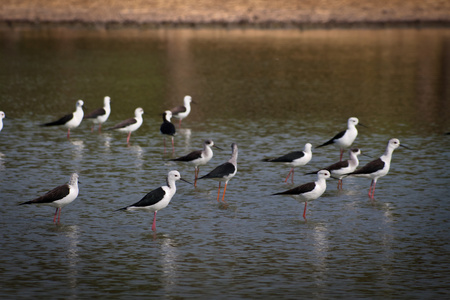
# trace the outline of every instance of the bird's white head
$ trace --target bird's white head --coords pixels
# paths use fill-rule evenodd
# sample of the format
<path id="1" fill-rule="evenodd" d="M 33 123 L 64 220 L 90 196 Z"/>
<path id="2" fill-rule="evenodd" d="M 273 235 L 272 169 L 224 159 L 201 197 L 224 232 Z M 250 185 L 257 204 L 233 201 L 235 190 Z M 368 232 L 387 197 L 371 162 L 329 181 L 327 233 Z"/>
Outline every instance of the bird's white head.
<path id="1" fill-rule="evenodd" d="M 137 117 L 142 115 L 143 113 L 144 115 L 144 110 L 140 107 L 139 107 L 135 109 L 135 116 Z"/>
<path id="2" fill-rule="evenodd" d="M 357 156 L 361 154 L 361 150 L 358 148 L 354 148 L 349 150 L 349 153 L 350 155 L 354 154 L 352 155 Z"/>
<path id="3" fill-rule="evenodd" d="M 205 145 L 210 147 L 214 146 L 214 142 L 210 139 L 208 139 L 204 141 L 204 143 Z"/>
<path id="4" fill-rule="evenodd" d="M 111 98 L 109 96 L 105 96 L 104 99 L 104 105 L 106 106 L 110 104 Z"/>
<path id="5" fill-rule="evenodd" d="M 388 144 L 388 148 L 395 149 L 397 149 L 400 145 L 400 141 L 398 139 L 394 138 L 393 138 L 389 140 Z"/>
<path id="6" fill-rule="evenodd" d="M 359 121 L 358 118 L 354 117 L 352 117 L 348 119 L 348 126 L 354 126 L 358 125 Z"/>
<path id="7" fill-rule="evenodd" d="M 78 100 L 76 104 L 76 107 L 82 107 L 84 105 L 84 101 L 82 100 Z"/>
<path id="8" fill-rule="evenodd" d="M 177 170 L 173 170 L 168 173 L 168 181 L 176 181 L 181 179 L 181 175 Z"/>
<path id="9" fill-rule="evenodd" d="M 187 94 L 184 98 L 184 102 L 185 106 L 191 103 L 192 101 L 192 97 L 188 95 Z"/>
<path id="10" fill-rule="evenodd" d="M 77 173 L 73 173 L 71 176 L 69 183 L 70 185 L 74 185 L 78 183 L 78 181 L 79 175 Z"/>
<path id="11" fill-rule="evenodd" d="M 326 179 L 330 178 L 331 175 L 329 171 L 327 170 L 320 170 L 317 174 L 319 179 Z"/>
<path id="12" fill-rule="evenodd" d="M 312 148 L 312 144 L 310 143 L 306 143 L 304 148 L 305 152 L 310 152 Z"/>
<path id="13" fill-rule="evenodd" d="M 172 117 L 172 112 L 170 110 L 166 110 L 164 113 L 166 120 L 170 122 Z"/>
<path id="14" fill-rule="evenodd" d="M 5 117 L 5 113 L 2 111 L 0 111 L 0 119 L 6 118 Z"/>

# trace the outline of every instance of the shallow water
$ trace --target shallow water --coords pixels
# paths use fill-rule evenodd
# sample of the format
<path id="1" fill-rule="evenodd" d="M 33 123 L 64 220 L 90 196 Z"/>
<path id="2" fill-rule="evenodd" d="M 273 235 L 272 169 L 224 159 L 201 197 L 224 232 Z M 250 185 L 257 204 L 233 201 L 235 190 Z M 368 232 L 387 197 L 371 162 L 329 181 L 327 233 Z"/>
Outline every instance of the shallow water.
<path id="1" fill-rule="evenodd" d="M 441 298 L 449 295 L 449 213 L 448 188 L 449 134 L 449 54 L 450 32 L 446 30 L 277 30 L 117 30 L 108 31 L 60 28 L 35 30 L 14 29 L 0 31 L 0 107 L 7 115 L 0 136 L 0 221 L 2 230 L 0 268 L 2 298 L 34 297 L 87 298 L 163 297 L 168 298 L 332 298 Z M 388 139 L 395 137 L 414 150 L 399 148 L 394 153 L 390 173 L 378 181 L 374 202 L 366 196 L 371 181 L 361 178 L 345 178 L 343 191 L 336 190 L 336 180 L 330 180 L 324 196 L 308 204 L 307 221 L 302 219 L 303 205 L 288 197 L 270 195 L 294 186 L 283 182 L 289 167 L 260 161 L 302 148 L 307 141 L 318 146 L 346 127 L 346 119 L 355 115 L 366 127 L 361 127 L 355 144 L 374 159 L 384 152 Z M 177 168 L 185 179 L 193 181 L 193 167 L 168 160 L 200 148 L 203 140 L 211 137 L 219 147 L 210 163 L 199 171 L 201 175 L 229 159 L 232 141 L 239 145 L 238 174 L 228 184 L 225 205 L 216 203 L 217 182 L 200 180 L 197 188 L 178 181 L 177 193 L 168 207 L 158 213 L 156 234 L 151 231 L 152 214 L 114 210 L 137 201 L 149 191 L 165 183 L 166 172 Z M 73 111 L 76 99 L 84 99 L 87 112 L 101 106 L 104 95 L 112 97 L 112 113 L 106 127 L 132 116 L 136 106 L 144 107 L 144 125 L 131 135 L 131 144 L 126 146 L 126 135 L 115 131 L 91 132 L 88 121 L 73 131 L 68 141 L 65 128 L 45 128 L 37 126 Z M 54 209 L 46 206 L 16 206 L 20 202 L 30 200 L 67 181 L 74 170 L 80 174 L 80 193 L 78 199 L 63 209 L 59 226 L 52 223 Z M 175 139 L 175 154 L 164 154 L 160 128 L 162 111 L 180 104 L 185 94 L 192 95 L 196 103 Z M 312 161 L 295 172 L 295 185 L 315 180 L 315 176 L 303 174 L 338 161 L 339 150 L 329 147 L 314 149 Z M 360 156 L 361 165 L 372 159 Z"/>

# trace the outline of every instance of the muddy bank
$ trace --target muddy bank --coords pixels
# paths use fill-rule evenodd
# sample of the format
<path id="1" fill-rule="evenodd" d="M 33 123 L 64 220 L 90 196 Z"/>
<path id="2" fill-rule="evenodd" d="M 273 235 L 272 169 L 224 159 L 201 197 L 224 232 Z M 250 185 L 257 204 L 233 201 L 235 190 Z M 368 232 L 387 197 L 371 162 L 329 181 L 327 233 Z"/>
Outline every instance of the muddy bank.
<path id="1" fill-rule="evenodd" d="M 429 25 L 446 26 L 450 25 L 450 0 L 383 0 L 371 1 L 349 0 L 242 0 L 238 1 L 208 0 L 186 1 L 176 0 L 131 0 L 127 1 L 117 0 L 2 0 L 0 6 L 0 22 L 7 25 L 22 24 L 73 24 L 117 26 L 125 25 L 148 26 L 238 26 L 261 27 L 331 27 L 364 26 Z"/>

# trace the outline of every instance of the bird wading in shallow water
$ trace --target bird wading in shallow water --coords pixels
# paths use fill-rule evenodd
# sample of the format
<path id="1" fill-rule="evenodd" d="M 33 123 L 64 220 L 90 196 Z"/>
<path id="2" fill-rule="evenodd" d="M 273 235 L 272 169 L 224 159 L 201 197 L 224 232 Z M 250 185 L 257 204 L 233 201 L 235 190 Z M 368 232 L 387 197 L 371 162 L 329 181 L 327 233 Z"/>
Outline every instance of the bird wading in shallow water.
<path id="1" fill-rule="evenodd" d="M 299 186 L 283 192 L 272 194 L 275 195 L 288 195 L 293 197 L 299 202 L 305 202 L 303 217 L 306 221 L 306 214 L 307 202 L 314 200 L 318 198 L 325 192 L 326 188 L 326 179 L 330 178 L 330 172 L 326 170 L 321 170 L 317 173 L 318 179 L 314 182 L 310 182 Z"/>
<path id="2" fill-rule="evenodd" d="M 198 179 L 213 179 L 219 181 L 218 193 L 217 198 L 217 202 L 220 202 L 219 199 L 220 194 L 221 182 L 225 182 L 222 198 L 222 202 L 227 203 L 224 199 L 226 191 L 228 181 L 236 175 L 237 171 L 237 167 L 238 147 L 236 143 L 231 143 L 232 153 L 231 157 L 227 162 L 220 165 L 215 168 L 207 174 Z"/>
<path id="3" fill-rule="evenodd" d="M 393 151 L 400 146 L 409 149 L 408 147 L 401 145 L 399 140 L 395 138 L 391 138 L 388 143 L 385 152 L 381 157 L 366 164 L 366 165 L 355 171 L 347 174 L 347 176 L 352 176 L 363 177 L 367 178 L 372 179 L 370 187 L 368 193 L 369 198 L 374 199 L 375 188 L 378 179 L 388 174 L 390 167 Z"/>
<path id="4" fill-rule="evenodd" d="M 214 142 L 209 139 L 204 141 L 203 145 L 203 149 L 201 150 L 194 151 L 184 156 L 178 158 L 172 159 L 172 161 L 187 162 L 193 165 L 194 165 L 195 171 L 195 177 L 194 186 L 196 187 L 198 177 L 199 173 L 199 166 L 205 165 L 212 159 L 213 155 L 212 147 L 222 150 L 222 149 L 214 145 Z"/>
<path id="5" fill-rule="evenodd" d="M 77 173 L 73 173 L 68 183 L 57 187 L 48 192 L 42 196 L 30 201 L 24 202 L 18 205 L 36 204 L 40 204 L 47 205 L 57 208 L 56 209 L 53 221 L 55 224 L 56 220 L 56 216 L 58 215 L 57 223 L 61 222 L 60 221 L 60 216 L 62 208 L 74 201 L 77 197 L 79 192 L 78 183 L 78 179 L 79 177 Z"/>
<path id="6" fill-rule="evenodd" d="M 119 123 L 114 126 L 107 129 L 108 130 L 114 130 L 128 133 L 127 138 L 127 144 L 129 144 L 131 133 L 136 130 L 139 129 L 143 122 L 143 118 L 142 115 L 144 114 L 144 110 L 142 108 L 138 107 L 139 108 L 136 108 L 134 113 L 136 117 L 127 119 Z"/>
<path id="7" fill-rule="evenodd" d="M 104 106 L 95 110 L 84 116 L 84 119 L 88 119 L 92 120 L 93 124 L 97 124 L 99 125 L 98 129 L 100 133 L 101 131 L 101 127 L 103 123 L 105 123 L 109 116 L 111 112 L 110 101 L 111 103 L 110 97 L 106 96 L 105 98 L 104 96 Z M 94 125 L 91 130 L 92 132 L 94 129 Z"/>
<path id="8" fill-rule="evenodd" d="M 41 124 L 41 126 L 60 126 L 60 125 L 64 126 L 68 128 L 67 137 L 68 138 L 70 138 L 70 129 L 72 129 L 78 127 L 83 119 L 84 113 L 82 108 L 84 104 L 83 100 L 78 100 L 76 103 L 76 108 L 75 112 L 66 115 L 56 121 L 47 123 Z"/>
<path id="9" fill-rule="evenodd" d="M 195 103 L 192 101 L 192 97 L 187 95 L 186 97 L 185 95 L 183 102 L 185 103 L 181 106 L 178 106 L 171 109 L 172 116 L 179 119 L 179 127 L 181 127 L 181 123 L 183 119 L 187 117 L 190 113 L 191 109 L 191 103 Z"/>
<path id="10" fill-rule="evenodd" d="M 312 146 L 310 143 L 306 143 L 303 151 L 297 151 L 286 154 L 277 158 L 269 159 L 263 159 L 263 161 L 270 162 L 274 162 L 283 163 L 291 167 L 291 169 L 286 178 L 285 181 L 286 182 L 291 174 L 292 174 L 291 178 L 293 184 L 294 182 L 294 168 L 296 167 L 305 165 L 310 162 L 310 161 L 312 157 Z"/>
<path id="11" fill-rule="evenodd" d="M 350 160 L 340 161 L 329 166 L 325 168 L 321 168 L 322 170 L 326 170 L 330 171 L 331 177 L 337 179 L 338 179 L 338 183 L 337 188 L 342 190 L 342 178 L 347 174 L 354 171 L 358 167 L 359 163 L 358 157 L 361 153 L 360 149 L 354 148 L 349 150 L 349 154 Z M 318 171 L 314 172 L 306 173 L 307 174 L 317 174 Z"/>
<path id="12" fill-rule="evenodd" d="M 171 119 L 172 115 L 171 111 L 166 111 L 162 114 L 163 118 L 163 122 L 160 127 L 160 131 L 164 136 L 164 154 L 166 151 L 166 144 L 165 137 L 166 135 L 171 137 L 172 145 L 172 153 L 174 153 L 174 136 L 176 132 L 175 126 L 171 123 Z"/>
<path id="13" fill-rule="evenodd" d="M 347 123 L 348 129 L 344 131 L 342 131 L 337 134 L 331 139 L 323 144 L 316 147 L 317 148 L 318 148 L 329 145 L 334 145 L 340 148 L 340 161 L 342 161 L 343 154 L 344 150 L 348 148 L 352 145 L 358 134 L 358 132 L 356 128 L 356 125 L 360 124 L 358 125 L 365 127 L 363 124 L 359 123 L 359 122 L 358 118 L 354 117 L 350 117 L 352 118 L 349 118 Z"/>
<path id="14" fill-rule="evenodd" d="M 131 205 L 122 208 L 117 210 L 126 210 L 130 211 L 139 210 L 153 212 L 154 214 L 152 226 L 152 230 L 156 232 L 156 216 L 158 211 L 166 207 L 170 202 L 172 198 L 176 192 L 176 181 L 181 180 L 190 183 L 182 178 L 179 172 L 175 170 L 169 172 L 166 180 L 167 184 L 156 189 L 151 191 L 147 194 L 139 201 Z"/>

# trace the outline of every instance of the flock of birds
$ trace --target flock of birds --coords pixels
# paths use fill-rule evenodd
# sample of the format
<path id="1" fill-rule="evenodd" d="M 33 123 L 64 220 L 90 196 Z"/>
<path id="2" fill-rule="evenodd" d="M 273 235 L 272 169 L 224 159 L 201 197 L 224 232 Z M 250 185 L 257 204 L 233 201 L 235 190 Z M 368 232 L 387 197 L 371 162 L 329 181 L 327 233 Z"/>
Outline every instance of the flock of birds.
<path id="1" fill-rule="evenodd" d="M 307 174 L 317 174 L 317 180 L 272 195 L 288 195 L 305 204 L 303 213 L 303 217 L 306 221 L 306 213 L 307 203 L 320 197 L 326 191 L 326 180 L 330 178 L 338 179 L 337 189 L 342 189 L 342 179 L 348 176 L 364 177 L 371 179 L 368 195 L 370 199 L 374 199 L 376 183 L 378 179 L 388 174 L 392 157 L 393 151 L 400 146 L 410 149 L 402 144 L 395 138 L 390 139 L 383 155 L 358 169 L 358 155 L 362 154 L 359 148 L 350 148 L 358 134 L 357 125 L 363 126 L 356 117 L 350 117 L 347 123 L 347 129 L 340 132 L 326 142 L 315 148 L 319 148 L 329 145 L 336 145 L 340 150 L 340 160 L 335 163 L 321 169 Z M 212 147 L 218 148 L 211 139 L 204 140 L 203 147 L 204 148 L 171 160 L 177 162 L 185 162 L 193 165 L 195 173 L 194 186 L 197 187 L 197 181 L 201 179 L 213 179 L 219 181 L 217 201 L 225 203 L 225 193 L 229 180 L 235 176 L 237 172 L 238 147 L 236 143 L 231 144 L 232 151 L 231 158 L 226 162 L 218 166 L 204 176 L 199 177 L 199 167 L 207 164 L 213 157 Z M 154 212 L 152 230 L 156 231 L 156 213 L 167 206 L 176 192 L 176 181 L 180 180 L 190 183 L 182 178 L 178 171 L 173 170 L 168 173 L 165 185 L 149 192 L 139 201 L 131 205 L 118 209 L 131 211 L 138 210 Z M 53 221 L 55 224 L 60 222 L 61 209 L 75 200 L 78 195 L 78 174 L 73 172 L 68 183 L 57 187 L 35 199 L 18 204 L 45 204 L 56 208 Z M 76 101 L 76 111 L 53 122 L 42 124 L 42 126 L 64 126 L 68 128 L 67 137 L 70 138 L 70 130 L 79 126 L 84 118 L 93 122 L 92 132 L 96 124 L 100 132 L 102 126 L 107 120 L 111 112 L 111 97 L 104 97 L 104 106 L 85 115 L 82 108 L 84 104 L 83 100 Z M 172 117 L 178 118 L 180 128 L 182 120 L 188 116 L 191 110 L 192 97 L 185 96 L 183 105 L 163 112 L 163 122 L 160 127 L 161 134 L 171 137 L 172 149 L 174 153 L 174 136 L 177 129 L 171 121 Z M 311 143 L 306 143 L 303 151 L 294 151 L 280 157 L 262 160 L 268 162 L 275 162 L 287 165 L 291 168 L 285 180 L 286 183 L 290 177 L 294 184 L 294 168 L 308 164 L 312 157 L 312 147 Z M 108 130 L 115 130 L 127 133 L 127 144 L 129 143 L 132 132 L 136 131 L 142 124 L 144 110 L 138 106 L 135 110 L 135 117 L 127 119 L 107 129 Z M 0 110 L 0 132 L 3 127 L 4 112 Z M 349 160 L 342 160 L 343 154 L 346 149 L 349 149 Z M 224 183 L 222 198 L 220 201 L 221 182 Z M 164 137 L 164 152 L 166 146 Z"/>

